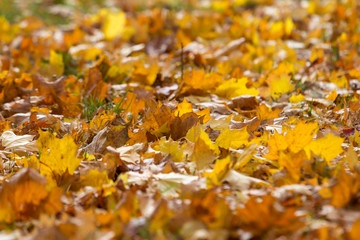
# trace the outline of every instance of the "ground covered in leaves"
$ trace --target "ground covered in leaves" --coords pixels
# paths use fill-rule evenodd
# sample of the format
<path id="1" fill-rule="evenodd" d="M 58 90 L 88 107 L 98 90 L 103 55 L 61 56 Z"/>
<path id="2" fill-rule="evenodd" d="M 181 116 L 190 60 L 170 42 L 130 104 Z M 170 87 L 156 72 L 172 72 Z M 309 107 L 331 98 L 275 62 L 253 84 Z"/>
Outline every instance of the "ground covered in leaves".
<path id="1" fill-rule="evenodd" d="M 161 239 L 360 239 L 360 164 L 358 160 L 360 137 L 358 126 L 360 118 L 360 6 L 356 0 L 298 1 L 255 0 L 211 1 L 26 1 L 3 0 L 0 4 L 0 129 L 1 133 L 0 170 L 0 236 L 11 239 Z"/>

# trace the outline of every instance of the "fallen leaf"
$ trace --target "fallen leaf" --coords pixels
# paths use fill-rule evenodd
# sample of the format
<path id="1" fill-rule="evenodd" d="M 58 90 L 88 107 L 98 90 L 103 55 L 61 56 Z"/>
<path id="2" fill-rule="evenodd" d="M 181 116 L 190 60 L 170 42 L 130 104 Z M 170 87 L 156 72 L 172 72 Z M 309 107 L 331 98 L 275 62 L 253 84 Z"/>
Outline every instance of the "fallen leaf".
<path id="1" fill-rule="evenodd" d="M 77 146 L 74 141 L 70 135 L 65 135 L 61 140 L 55 136 L 50 132 L 45 132 L 39 131 L 40 136 L 37 142 L 38 147 L 41 154 L 39 159 L 40 163 L 40 173 L 46 177 L 48 181 L 54 180 L 58 182 L 61 177 L 66 173 L 73 175 L 75 170 L 79 165 L 82 159 L 77 158 Z"/>
<path id="2" fill-rule="evenodd" d="M 123 33 L 125 24 L 126 22 L 126 17 L 125 13 L 120 11 L 116 13 L 110 12 L 108 10 L 104 9 L 98 13 L 105 18 L 102 29 L 107 40 L 111 40 L 120 35 Z"/>
<path id="3" fill-rule="evenodd" d="M 0 192 L 1 205 L 2 205 L 0 212 L 0 219 L 8 223 L 14 220 L 25 220 L 38 217 L 40 213 L 44 213 L 47 212 L 53 214 L 58 212 L 63 207 L 60 201 L 61 189 L 59 196 L 59 192 L 56 188 L 50 191 L 47 190 L 46 185 L 46 179 L 34 170 L 30 168 L 23 168 L 11 178 L 8 182 L 4 184 Z"/>
<path id="4" fill-rule="evenodd" d="M 187 102 L 186 98 L 184 98 L 183 102 L 177 105 L 177 107 L 174 113 L 175 117 L 180 117 L 185 114 L 188 113 L 189 113 L 193 112 L 192 105 L 192 104 Z"/>
<path id="5" fill-rule="evenodd" d="M 334 186 L 331 187 L 332 197 L 331 201 L 331 205 L 335 206 L 340 208 L 346 206 L 354 197 L 358 191 L 360 186 L 360 179 L 358 175 L 359 174 L 355 174 L 347 173 L 344 169 L 340 169 L 336 178 L 337 181 Z"/>
<path id="6" fill-rule="evenodd" d="M 257 96 L 259 93 L 259 91 L 253 88 L 247 88 L 246 85 L 249 79 L 245 78 L 241 78 L 239 79 L 231 79 L 224 82 L 218 87 L 217 88 L 215 92 L 218 96 L 223 97 L 229 99 L 235 98 L 244 95 L 252 95 Z"/>
<path id="7" fill-rule="evenodd" d="M 3 132 L 0 138 L 2 142 L 2 146 L 5 147 L 5 150 L 9 150 L 15 153 L 20 153 L 33 152 L 38 151 L 38 148 L 36 144 L 36 141 L 34 141 L 34 136 L 32 135 L 25 135 L 19 136 L 15 135 L 12 131 L 8 130 L 8 131 Z"/>
<path id="8" fill-rule="evenodd" d="M 331 134 L 329 134 L 325 136 L 325 137 L 317 139 L 313 141 L 307 146 L 303 149 L 307 152 L 308 158 L 310 158 L 310 151 L 315 154 L 319 156 L 324 158 L 329 165 L 332 165 L 330 161 L 341 154 L 343 152 L 342 145 L 343 141 L 344 143 L 344 139 L 340 137 L 337 137 Z"/>
<path id="9" fill-rule="evenodd" d="M 222 148 L 229 149 L 230 148 L 237 149 L 243 146 L 247 146 L 249 143 L 249 135 L 247 130 L 246 127 L 240 130 L 236 129 L 232 130 L 228 129 L 220 133 L 220 134 L 216 140 L 216 144 L 220 147 Z"/>
<path id="10" fill-rule="evenodd" d="M 152 148 L 155 150 L 160 151 L 166 154 L 170 154 L 175 162 L 179 162 L 183 160 L 184 155 L 179 143 L 171 140 L 167 141 L 165 137 L 164 137 L 160 139 L 160 141 Z"/>

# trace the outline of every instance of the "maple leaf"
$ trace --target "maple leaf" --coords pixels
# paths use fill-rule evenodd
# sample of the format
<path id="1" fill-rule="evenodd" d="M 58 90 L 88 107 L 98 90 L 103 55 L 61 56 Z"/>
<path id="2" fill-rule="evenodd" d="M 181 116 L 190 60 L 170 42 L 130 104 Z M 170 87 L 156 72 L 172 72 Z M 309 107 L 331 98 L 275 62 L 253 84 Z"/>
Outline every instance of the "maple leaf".
<path id="1" fill-rule="evenodd" d="M 278 162 L 281 167 L 286 169 L 289 174 L 296 184 L 299 180 L 301 175 L 302 167 L 304 162 L 307 158 L 303 151 L 295 153 L 285 153 L 282 151 L 280 151 Z"/>
<path id="2" fill-rule="evenodd" d="M 184 75 L 184 82 L 186 86 L 184 90 L 183 91 L 185 92 L 190 90 L 205 91 L 210 91 L 214 90 L 217 86 L 221 84 L 221 80 L 222 76 L 221 75 L 217 73 L 213 73 L 205 74 L 204 70 L 198 70 L 200 71 L 193 70 L 190 72 L 186 72 Z"/>
<path id="3" fill-rule="evenodd" d="M 344 139 L 340 137 L 337 137 L 331 134 L 329 134 L 325 136 L 325 137 L 317 139 L 313 141 L 308 145 L 306 146 L 304 150 L 305 150 L 308 156 L 309 159 L 310 157 L 310 151 L 315 154 L 319 156 L 324 158 L 329 165 L 333 165 L 329 162 L 332 160 L 336 157 L 343 152 L 342 145 L 344 141 Z"/>
<path id="4" fill-rule="evenodd" d="M 159 105 L 158 105 L 151 103 L 149 108 L 145 115 L 144 121 L 143 128 L 150 133 L 158 137 L 164 134 L 167 134 L 170 130 L 169 126 L 170 124 L 173 120 L 173 115 L 168 107 L 159 103 Z"/>
<path id="5" fill-rule="evenodd" d="M 222 83 L 215 91 L 215 93 L 219 96 L 229 99 L 241 96 L 242 95 L 253 95 L 257 96 L 259 93 L 259 91 L 253 88 L 247 88 L 246 85 L 248 83 L 248 79 L 246 78 L 235 79 L 233 78 Z"/>
<path id="6" fill-rule="evenodd" d="M 84 85 L 84 87 L 86 92 L 86 96 L 91 96 L 95 99 L 104 99 L 106 95 L 107 87 L 108 89 L 108 84 L 103 81 L 102 73 L 101 73 L 97 67 L 95 67 L 88 69 L 85 74 Z"/>
<path id="7" fill-rule="evenodd" d="M 174 213 L 170 210 L 166 201 L 162 200 L 160 200 L 156 208 L 156 209 L 152 215 L 152 219 L 154 219 L 154 221 L 152 221 L 150 227 L 155 231 L 160 230 L 158 229 L 163 229 L 164 227 L 170 220 L 174 215 Z"/>
<path id="8" fill-rule="evenodd" d="M 246 127 L 240 130 L 236 129 L 233 130 L 227 129 L 221 133 L 220 134 L 216 140 L 216 144 L 220 147 L 227 149 L 231 148 L 236 149 L 242 146 L 247 146 L 249 143 L 248 138 L 249 140 L 249 135 L 247 130 Z"/>
<path id="9" fill-rule="evenodd" d="M 175 162 L 179 162 L 182 161 L 183 157 L 183 152 L 181 148 L 179 143 L 175 141 L 170 141 L 172 140 L 166 141 L 166 137 L 162 137 L 158 144 L 153 147 L 154 150 L 160 151 L 166 154 L 170 154 Z"/>
<path id="10" fill-rule="evenodd" d="M 116 104 L 121 107 L 121 109 L 125 110 L 124 113 L 129 112 L 132 114 L 135 119 L 145 108 L 145 104 L 144 100 L 138 98 L 136 93 L 129 92 L 126 94 L 126 98 L 124 101 L 123 97 L 119 97 L 114 99 L 114 104 Z"/>
<path id="11" fill-rule="evenodd" d="M 231 167 L 232 163 L 232 162 L 229 155 L 224 159 L 217 159 L 214 167 L 213 171 L 209 173 L 207 172 L 204 173 L 204 176 L 208 178 L 210 181 L 212 183 L 216 185 L 220 185 L 222 180 L 225 176 Z"/>
<path id="12" fill-rule="evenodd" d="M 212 142 L 208 135 L 205 132 L 200 125 L 197 125 L 190 129 L 185 138 L 194 143 L 194 149 L 193 153 L 191 157 L 192 161 L 196 161 L 196 162 L 198 169 L 202 169 L 210 164 L 216 157 L 220 152 L 218 146 Z"/>
<path id="13" fill-rule="evenodd" d="M 293 130 L 289 131 L 286 135 L 286 139 L 289 144 L 289 150 L 295 153 L 297 153 L 303 149 L 307 145 L 311 142 L 313 137 L 314 137 L 318 130 L 318 124 L 315 122 L 306 124 L 305 122 L 301 121 L 300 121 Z"/>
<path id="14" fill-rule="evenodd" d="M 279 117 L 279 115 L 281 111 L 281 109 L 276 109 L 278 108 L 273 109 L 268 107 L 264 104 L 261 104 L 261 105 L 257 107 L 257 115 L 259 119 L 264 120 L 271 119 Z"/>
<path id="15" fill-rule="evenodd" d="M 41 153 L 39 160 L 40 162 L 40 173 L 46 177 L 50 181 L 60 181 L 61 177 L 66 173 L 73 175 L 75 170 L 79 166 L 81 159 L 77 158 L 77 146 L 70 135 L 66 135 L 61 139 L 57 138 L 50 132 L 45 132 L 39 131 L 40 136 L 37 142 L 39 150 Z"/>
<path id="16" fill-rule="evenodd" d="M 107 114 L 104 112 L 101 113 L 101 114 L 95 117 L 90 121 L 89 126 L 90 129 L 94 129 L 95 131 L 99 131 L 105 128 L 107 124 L 108 124 L 113 120 L 115 119 L 115 114 Z"/>
<path id="17" fill-rule="evenodd" d="M 177 107 L 174 113 L 175 117 L 180 117 L 186 113 L 190 113 L 193 112 L 192 105 L 191 103 L 187 102 L 186 98 L 184 98 L 183 102 L 177 105 Z"/>
<path id="18" fill-rule="evenodd" d="M 278 156 L 278 152 L 288 150 L 294 153 L 297 153 L 304 149 L 311 141 L 314 135 L 316 134 L 318 126 L 317 123 L 311 123 L 305 124 L 307 123 L 300 121 L 294 129 L 290 130 L 285 136 L 275 132 L 275 134 L 271 136 L 268 143 L 269 145 L 269 153 L 265 157 L 269 159 L 276 160 Z"/>
<path id="19" fill-rule="evenodd" d="M 286 74 L 282 74 L 279 76 L 271 75 L 268 80 L 270 83 L 271 96 L 276 99 L 277 98 L 279 98 L 282 94 L 287 93 L 293 90 L 294 86 L 292 85 L 290 77 Z"/>

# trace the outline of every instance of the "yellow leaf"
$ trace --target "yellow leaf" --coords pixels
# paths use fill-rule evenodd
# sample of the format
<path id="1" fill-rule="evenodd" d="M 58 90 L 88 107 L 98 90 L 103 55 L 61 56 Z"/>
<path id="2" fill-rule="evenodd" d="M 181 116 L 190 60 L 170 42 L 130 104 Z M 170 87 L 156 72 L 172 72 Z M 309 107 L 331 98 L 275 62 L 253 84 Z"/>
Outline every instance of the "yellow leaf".
<path id="1" fill-rule="evenodd" d="M 306 159 L 306 155 L 302 152 L 294 153 L 285 153 L 282 151 L 280 151 L 279 158 L 278 160 L 281 167 L 285 168 L 291 177 L 295 182 L 296 183 L 299 181 L 302 167 L 303 164 Z"/>
<path id="2" fill-rule="evenodd" d="M 229 2 L 227 1 L 222 1 L 216 0 L 212 2 L 211 5 L 212 8 L 217 11 L 222 11 L 226 10 L 229 6 Z"/>
<path id="3" fill-rule="evenodd" d="M 89 61 L 94 61 L 102 54 L 102 50 L 99 49 L 95 47 L 91 47 L 84 50 L 82 50 L 76 53 L 75 55 L 79 55 L 83 56 L 84 60 Z"/>
<path id="4" fill-rule="evenodd" d="M 220 185 L 222 180 L 231 167 L 232 162 L 231 161 L 230 156 L 229 154 L 226 158 L 222 159 L 217 159 L 213 170 L 212 172 L 206 172 L 204 173 L 204 177 L 207 177 L 213 184 Z"/>
<path id="5" fill-rule="evenodd" d="M 285 31 L 286 35 L 290 35 L 292 31 L 295 27 L 295 25 L 291 18 L 292 17 L 288 17 L 285 21 Z"/>
<path id="6" fill-rule="evenodd" d="M 289 99 L 290 103 L 298 103 L 304 101 L 305 98 L 304 95 L 300 94 L 294 95 L 296 94 L 292 95 Z"/>
<path id="7" fill-rule="evenodd" d="M 56 74 L 58 76 L 62 75 L 64 71 L 64 68 L 63 57 L 61 53 L 58 53 L 52 50 L 50 52 L 50 61 L 49 59 L 50 64 L 53 68 L 54 70 L 54 74 Z"/>
<path id="8" fill-rule="evenodd" d="M 323 188 L 318 191 L 318 192 L 322 198 L 323 198 L 327 199 L 332 197 L 332 194 L 331 190 L 327 187 L 323 187 Z"/>
<path id="9" fill-rule="evenodd" d="M 278 155 L 280 151 L 284 151 L 288 148 L 289 144 L 286 139 L 286 136 L 284 136 L 275 131 L 274 135 L 271 136 L 268 142 L 269 148 L 269 153 L 266 155 L 264 157 L 271 160 L 276 160 L 278 159 Z"/>
<path id="10" fill-rule="evenodd" d="M 207 91 L 214 90 L 222 81 L 222 77 L 223 76 L 218 73 L 211 73 L 205 74 L 204 70 L 198 70 L 200 71 L 193 70 L 190 72 L 186 72 L 184 76 L 184 82 L 186 87 L 192 89 L 196 90 Z"/>
<path id="11" fill-rule="evenodd" d="M 349 147 L 347 151 L 346 152 L 345 157 L 346 155 L 345 159 L 349 164 L 349 168 L 353 171 L 360 169 L 360 163 L 358 159 L 358 156 L 354 149 L 352 142 L 350 141 Z"/>
<path id="12" fill-rule="evenodd" d="M 19 26 L 17 25 L 12 25 L 9 23 L 4 15 L 1 15 L 0 18 L 0 41 L 5 41 L 3 42 L 7 43 L 11 42 L 16 35 L 19 30 Z M 3 6 L 6 8 L 5 3 Z"/>
<path id="13" fill-rule="evenodd" d="M 324 57 L 324 50 L 320 48 L 313 48 L 312 51 L 310 58 L 310 61 L 313 62 L 318 59 L 322 61 Z"/>
<path id="14" fill-rule="evenodd" d="M 191 103 L 187 102 L 186 98 L 184 98 L 183 102 L 177 105 L 177 107 L 174 113 L 175 117 L 180 117 L 186 113 L 189 113 L 193 112 L 192 105 Z"/>
<path id="15" fill-rule="evenodd" d="M 157 151 L 160 151 L 167 154 L 170 154 L 175 162 L 179 162 L 182 161 L 183 157 L 183 152 L 180 146 L 179 142 L 170 140 L 167 141 L 165 137 L 163 137 L 158 143 L 158 145 L 154 146 L 153 149 Z"/>
<path id="16" fill-rule="evenodd" d="M 201 130 L 202 131 L 203 131 L 200 125 L 197 125 L 193 127 L 187 132 L 186 137 L 186 139 L 190 141 L 191 142 L 195 143 L 198 138 L 199 138 Z"/>
<path id="17" fill-rule="evenodd" d="M 160 229 L 164 229 L 165 225 L 169 222 L 170 222 L 170 219 L 174 216 L 174 212 L 168 207 L 168 202 L 163 199 L 164 200 L 161 200 L 159 204 L 154 211 L 153 215 L 151 216 L 152 220 L 149 226 L 152 231 L 157 231 Z M 162 238 L 165 239 L 166 239 L 166 237 Z"/>
<path id="18" fill-rule="evenodd" d="M 282 110 L 277 108 L 273 109 L 271 108 L 266 106 L 265 104 L 261 104 L 258 108 L 257 106 L 257 117 L 261 120 L 266 120 L 276 118 L 278 118 L 281 111 Z"/>
<path id="19" fill-rule="evenodd" d="M 47 108 L 32 107 L 30 110 L 30 112 L 42 113 L 49 114 L 50 112 L 51 111 Z"/>
<path id="20" fill-rule="evenodd" d="M 92 119 L 89 124 L 89 128 L 91 129 L 98 130 L 96 131 L 101 130 L 110 122 L 115 118 L 115 114 L 114 113 L 110 114 L 102 113 L 104 114 L 101 114 Z"/>
<path id="21" fill-rule="evenodd" d="M 271 136 L 268 142 L 269 148 L 269 153 L 263 157 L 272 160 L 277 160 L 281 151 L 287 150 L 294 154 L 298 153 L 304 149 L 312 140 L 318 129 L 317 123 L 309 123 L 307 124 L 301 120 L 294 129 L 288 131 L 285 136 L 275 132 L 275 134 Z"/>
<path id="22" fill-rule="evenodd" d="M 138 82 L 147 85 L 151 85 L 155 82 L 156 78 L 157 75 L 159 71 L 159 67 L 157 63 L 155 62 L 150 65 L 145 65 L 140 62 L 137 62 L 134 67 L 132 72 L 132 76 L 131 80 L 135 82 Z"/>
<path id="23" fill-rule="evenodd" d="M 39 131 L 40 136 L 37 142 L 38 146 L 41 153 L 40 158 L 40 173 L 47 176 L 47 178 L 54 178 L 53 174 L 61 176 L 67 171 L 71 176 L 75 170 L 80 164 L 81 160 L 76 157 L 78 148 L 74 141 L 70 135 L 66 135 L 61 139 L 56 138 L 51 132 L 47 132 Z M 53 175 L 48 176 L 49 172 Z"/>
<path id="24" fill-rule="evenodd" d="M 213 143 L 206 132 L 201 128 L 200 127 L 200 131 L 198 130 L 195 131 L 195 136 L 191 137 L 191 135 L 192 133 L 189 133 L 192 129 L 195 129 L 199 127 L 197 126 L 195 126 L 191 129 L 190 129 L 187 135 L 186 136 L 187 139 L 191 141 L 190 139 L 192 138 L 193 139 L 195 138 L 196 140 L 194 141 L 197 141 L 199 139 L 203 140 L 208 147 L 216 154 L 219 154 L 220 152 L 216 144 Z"/>
<path id="25" fill-rule="evenodd" d="M 304 147 L 310 143 L 317 132 L 318 128 L 318 126 L 316 122 L 307 124 L 303 121 L 300 121 L 295 128 L 287 133 L 286 138 L 287 143 L 288 142 L 289 146 L 289 150 L 293 152 L 294 154 L 300 151 L 305 148 Z"/>
<path id="26" fill-rule="evenodd" d="M 203 117 L 203 119 L 202 123 L 205 123 L 212 119 L 212 117 L 210 115 L 210 108 L 206 108 L 198 112 L 195 113 L 200 117 Z"/>
<path id="27" fill-rule="evenodd" d="M 340 38 L 338 38 L 341 43 L 344 43 L 348 41 L 348 35 L 344 32 L 338 37 Z"/>
<path id="28" fill-rule="evenodd" d="M 215 92 L 218 96 L 223 97 L 229 99 L 244 95 L 252 95 L 257 96 L 260 92 L 254 88 L 247 88 L 246 85 L 248 81 L 248 80 L 245 76 L 244 78 L 236 79 L 235 78 L 228 80 L 224 82 L 218 87 L 217 88 Z"/>
<path id="29" fill-rule="evenodd" d="M 233 168 L 236 170 L 241 170 L 253 157 L 256 152 L 256 147 L 259 145 L 255 144 L 251 144 L 249 147 L 245 148 L 243 152 L 239 153 L 235 152 L 236 160 L 236 162 Z"/>
<path id="30" fill-rule="evenodd" d="M 111 183 L 111 182 L 108 178 L 106 171 L 104 171 L 100 172 L 99 170 L 95 169 L 90 169 L 88 173 L 82 176 L 81 177 L 81 182 L 82 186 L 89 186 L 97 188 L 101 188 L 104 185 Z"/>
<path id="31" fill-rule="evenodd" d="M 196 166 L 198 170 L 201 170 L 207 167 L 211 164 L 212 164 L 216 157 L 219 153 L 218 148 L 215 152 L 211 147 L 214 145 L 208 145 L 208 144 L 204 139 L 200 138 L 198 138 L 194 145 L 192 153 L 190 160 L 196 162 Z"/>
<path id="32" fill-rule="evenodd" d="M 215 158 L 215 156 L 221 154 L 217 145 L 213 143 L 209 137 L 200 126 L 201 125 L 197 125 L 190 129 L 185 138 L 194 143 L 195 143 L 194 148 L 193 155 L 191 156 L 191 160 L 196 162 L 198 169 L 201 169 L 209 165 Z"/>
<path id="33" fill-rule="evenodd" d="M 335 100 L 337 96 L 337 92 L 335 88 L 325 99 L 328 100 L 335 101 Z"/>
<path id="34" fill-rule="evenodd" d="M 341 146 L 344 141 L 344 139 L 340 137 L 337 137 L 331 134 L 329 134 L 325 136 L 325 137 L 317 139 L 313 141 L 307 146 L 306 146 L 305 150 L 307 153 L 309 159 L 310 151 L 319 156 L 323 157 L 330 166 L 330 161 L 343 152 L 342 146 Z"/>
<path id="35" fill-rule="evenodd" d="M 283 22 L 279 21 L 277 21 L 272 23 L 270 28 L 269 33 L 272 39 L 277 39 L 282 37 L 283 35 L 283 30 L 284 26 Z"/>
<path id="36" fill-rule="evenodd" d="M 340 88 L 348 88 L 349 84 L 347 79 L 345 75 L 344 75 L 340 72 L 332 72 L 330 78 L 329 77 L 330 82 L 334 83 Z"/>
<path id="37" fill-rule="evenodd" d="M 101 10 L 100 15 L 104 15 L 105 17 L 102 30 L 103 30 L 105 37 L 106 40 L 111 40 L 120 35 L 123 33 L 125 24 L 126 22 L 126 16 L 124 12 L 111 13 L 108 9 L 105 9 Z"/>
<path id="38" fill-rule="evenodd" d="M 276 99 L 277 98 L 279 98 L 282 94 L 287 93 L 293 90 L 294 87 L 292 83 L 291 82 L 290 76 L 287 74 L 282 74 L 279 76 L 273 76 L 270 78 L 270 82 L 271 96 Z"/>
<path id="39" fill-rule="evenodd" d="M 117 77 L 115 76 L 119 75 L 119 67 L 115 65 L 111 65 L 111 66 L 108 71 L 107 74 L 107 76 L 112 78 L 113 77 Z"/>
<path id="40" fill-rule="evenodd" d="M 236 149 L 244 145 L 247 146 L 249 143 L 248 138 L 249 140 L 249 135 L 247 131 L 246 127 L 240 130 L 238 129 L 230 130 L 229 128 L 222 132 L 220 134 L 216 140 L 216 144 L 220 147 L 226 149 L 227 149 L 231 148 Z"/>

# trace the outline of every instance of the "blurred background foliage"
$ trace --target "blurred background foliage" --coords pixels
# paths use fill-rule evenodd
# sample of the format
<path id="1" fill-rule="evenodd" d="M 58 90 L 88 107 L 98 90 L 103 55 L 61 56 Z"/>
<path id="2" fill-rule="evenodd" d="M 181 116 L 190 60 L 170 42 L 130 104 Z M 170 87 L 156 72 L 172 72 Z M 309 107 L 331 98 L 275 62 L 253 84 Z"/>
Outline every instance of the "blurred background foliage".
<path id="1" fill-rule="evenodd" d="M 132 1 L 126 0 L 0 0 L 0 16 L 4 16 L 8 21 L 13 23 L 19 21 L 25 17 L 36 17 L 50 25 L 65 25 L 70 23 L 75 19 L 78 14 L 91 14 L 95 13 L 102 8 L 119 8 L 127 12 L 131 12 L 142 11 L 146 9 L 150 9 L 156 7 L 165 8 L 176 11 L 182 9 L 190 11 L 196 8 L 205 8 L 217 2 L 219 6 L 226 4 L 227 5 L 251 7 L 262 4 L 271 5 L 275 0 L 130 0 Z"/>

